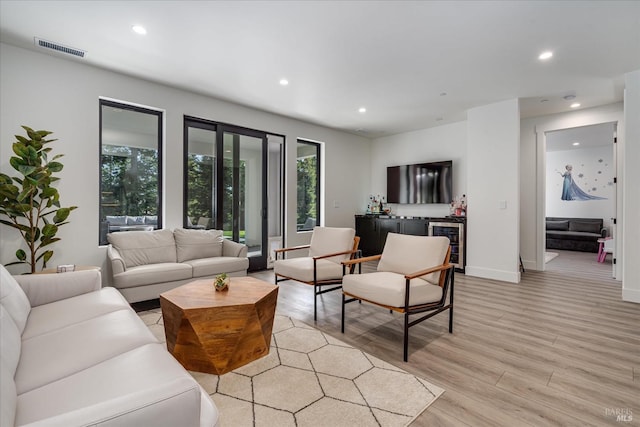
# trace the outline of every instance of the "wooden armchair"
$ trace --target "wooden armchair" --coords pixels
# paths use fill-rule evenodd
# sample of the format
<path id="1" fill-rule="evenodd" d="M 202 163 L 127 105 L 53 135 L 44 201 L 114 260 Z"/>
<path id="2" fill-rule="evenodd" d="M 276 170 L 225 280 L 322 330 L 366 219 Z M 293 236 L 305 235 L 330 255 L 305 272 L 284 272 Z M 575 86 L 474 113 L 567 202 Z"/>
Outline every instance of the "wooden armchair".
<path id="1" fill-rule="evenodd" d="M 314 227 L 310 244 L 280 249 L 275 250 L 274 272 L 275 278 L 275 283 L 285 280 L 294 280 L 314 287 L 314 320 L 317 320 L 317 296 L 334 290 L 340 289 L 344 272 L 344 268 L 340 262 L 355 258 L 360 240 L 355 234 L 355 229 L 349 228 Z M 285 255 L 290 252 L 308 248 L 309 256 L 285 259 Z M 278 259 L 281 253 L 283 259 Z M 329 289 L 323 287 L 331 286 Z"/>
<path id="2" fill-rule="evenodd" d="M 353 269 L 355 265 L 365 262 L 379 260 L 377 271 L 371 273 L 346 275 L 343 280 L 342 311 L 341 329 L 344 334 L 345 316 L 345 304 L 355 301 L 364 301 L 404 314 L 404 361 L 408 361 L 408 338 L 409 328 L 445 310 L 449 310 L 449 334 L 453 329 L 454 265 L 449 264 L 450 252 L 449 239 L 445 237 L 415 236 L 389 233 L 382 254 L 373 256 L 343 261 L 343 267 Z M 428 313 L 417 319 L 410 321 L 409 315 Z"/>

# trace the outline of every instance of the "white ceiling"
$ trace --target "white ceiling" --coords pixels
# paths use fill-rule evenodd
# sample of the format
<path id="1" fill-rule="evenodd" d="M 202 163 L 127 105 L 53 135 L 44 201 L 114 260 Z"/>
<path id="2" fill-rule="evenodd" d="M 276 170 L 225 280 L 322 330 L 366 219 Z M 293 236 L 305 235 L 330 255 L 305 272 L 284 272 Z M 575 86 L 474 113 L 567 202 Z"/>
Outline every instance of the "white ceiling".
<path id="1" fill-rule="evenodd" d="M 585 108 L 622 101 L 624 73 L 640 69 L 640 2 L 632 1 L 182 1 L 0 1 L 0 42 L 45 52 L 34 44 L 34 36 L 89 52 L 83 60 L 55 52 L 51 54 L 208 95 L 271 112 L 371 137 L 392 134 L 464 120 L 468 109 L 508 99 L 520 98 L 522 118 L 568 111 L 570 102 L 562 98 L 570 94 Z M 143 37 L 130 31 L 133 24 L 144 25 L 149 33 Z M 554 57 L 545 63 L 536 59 L 543 50 L 553 50 Z M 278 83 L 282 77 L 291 82 L 285 88 Z M 368 109 L 363 115 L 357 111 L 362 105 Z"/>
<path id="2" fill-rule="evenodd" d="M 614 122 L 578 127 L 547 132 L 545 136 L 547 152 L 556 151 L 564 151 L 606 146 L 613 147 L 615 131 Z M 572 145 L 575 143 L 579 143 L 579 145 Z"/>

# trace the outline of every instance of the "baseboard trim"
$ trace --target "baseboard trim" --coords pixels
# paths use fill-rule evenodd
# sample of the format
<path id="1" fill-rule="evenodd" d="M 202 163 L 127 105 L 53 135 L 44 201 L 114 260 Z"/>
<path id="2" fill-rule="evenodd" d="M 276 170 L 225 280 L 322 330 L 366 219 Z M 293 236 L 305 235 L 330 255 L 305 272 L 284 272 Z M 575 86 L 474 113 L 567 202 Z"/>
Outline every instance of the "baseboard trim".
<path id="1" fill-rule="evenodd" d="M 502 281 L 513 283 L 519 283 L 521 278 L 520 277 L 521 272 L 512 272 L 508 271 L 491 269 L 480 267 L 476 267 L 467 265 L 465 269 L 465 275 L 471 276 Z"/>
<path id="2" fill-rule="evenodd" d="M 640 292 L 639 290 L 629 289 L 625 289 L 623 286 L 622 293 L 622 300 L 624 301 L 636 303 L 640 303 Z"/>
<path id="3" fill-rule="evenodd" d="M 526 271 L 527 270 L 538 271 L 536 261 L 523 260 L 523 264 Z"/>

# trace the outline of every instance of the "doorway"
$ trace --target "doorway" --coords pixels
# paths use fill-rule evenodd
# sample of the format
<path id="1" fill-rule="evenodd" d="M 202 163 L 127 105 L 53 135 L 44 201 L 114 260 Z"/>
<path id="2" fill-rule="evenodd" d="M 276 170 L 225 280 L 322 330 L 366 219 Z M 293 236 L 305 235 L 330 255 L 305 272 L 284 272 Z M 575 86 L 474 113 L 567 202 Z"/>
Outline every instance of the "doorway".
<path id="1" fill-rule="evenodd" d="M 570 128 L 548 130 L 544 132 L 543 204 L 542 233 L 543 239 L 542 270 L 559 272 L 578 276 L 583 274 L 589 277 L 616 278 L 615 262 L 616 256 L 615 250 L 602 261 L 597 252 L 604 244 L 603 239 L 613 239 L 616 235 L 617 186 L 616 181 L 616 121 Z"/>
<path id="2" fill-rule="evenodd" d="M 184 135 L 184 228 L 222 230 L 224 238 L 245 244 L 248 248 L 249 270 L 253 271 L 267 268 L 269 249 L 268 243 L 272 233 L 280 233 L 282 220 L 281 197 L 283 186 L 281 174 L 284 137 L 250 129 L 193 118 L 185 116 Z M 270 201 L 275 206 L 270 209 Z"/>

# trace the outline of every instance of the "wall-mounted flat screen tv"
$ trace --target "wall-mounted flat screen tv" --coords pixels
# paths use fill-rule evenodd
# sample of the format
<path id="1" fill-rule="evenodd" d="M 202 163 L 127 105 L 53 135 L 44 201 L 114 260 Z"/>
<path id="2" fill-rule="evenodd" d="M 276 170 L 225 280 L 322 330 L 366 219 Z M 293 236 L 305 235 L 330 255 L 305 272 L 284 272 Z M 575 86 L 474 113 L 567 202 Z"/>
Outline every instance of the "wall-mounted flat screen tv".
<path id="1" fill-rule="evenodd" d="M 443 161 L 439 162 L 424 163 L 409 165 L 387 167 L 387 202 L 391 203 L 408 204 L 426 204 L 430 203 L 437 204 L 449 204 L 452 200 L 452 161 Z"/>

